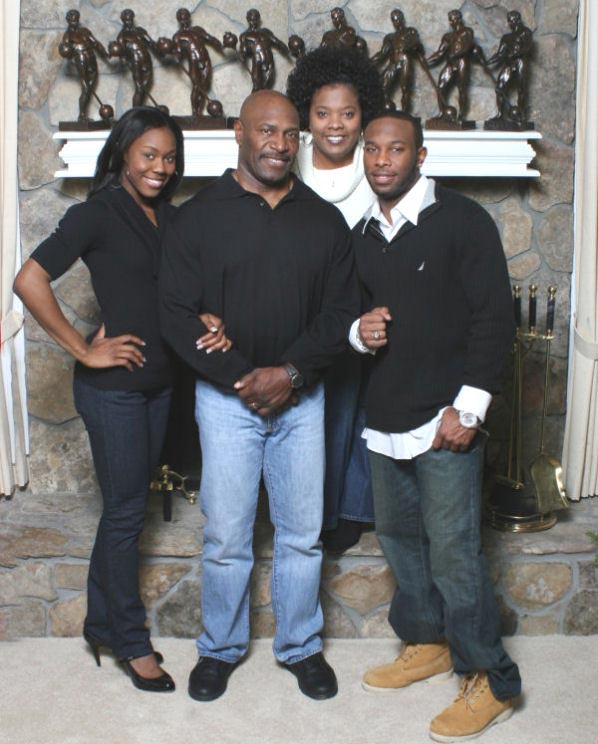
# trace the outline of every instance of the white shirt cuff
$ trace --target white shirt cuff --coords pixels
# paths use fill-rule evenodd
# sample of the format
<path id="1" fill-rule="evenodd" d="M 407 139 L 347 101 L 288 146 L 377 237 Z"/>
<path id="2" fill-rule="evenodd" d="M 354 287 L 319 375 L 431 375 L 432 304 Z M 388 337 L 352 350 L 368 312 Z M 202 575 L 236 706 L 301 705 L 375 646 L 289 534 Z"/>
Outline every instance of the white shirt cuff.
<path id="1" fill-rule="evenodd" d="M 353 322 L 350 328 L 349 335 L 349 341 L 354 350 L 360 353 L 364 354 L 366 353 L 375 354 L 375 351 L 367 348 L 362 342 L 358 332 L 359 328 L 360 317 Z"/>
<path id="2" fill-rule="evenodd" d="M 488 408 L 492 399 L 492 395 L 484 390 L 473 387 L 467 385 L 463 385 L 460 390 L 453 403 L 455 409 L 475 414 L 481 422 L 484 422 Z"/>

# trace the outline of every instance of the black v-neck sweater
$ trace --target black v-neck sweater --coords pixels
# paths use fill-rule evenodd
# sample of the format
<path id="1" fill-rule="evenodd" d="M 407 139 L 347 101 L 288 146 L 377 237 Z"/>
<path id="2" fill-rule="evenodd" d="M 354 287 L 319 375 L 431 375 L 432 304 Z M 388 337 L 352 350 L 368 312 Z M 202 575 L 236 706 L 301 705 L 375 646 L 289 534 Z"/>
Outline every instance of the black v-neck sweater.
<path id="1" fill-rule="evenodd" d="M 512 343 L 514 327 L 511 293 L 505 258 L 497 228 L 489 214 L 477 203 L 453 191 L 437 185 L 435 202 L 420 213 L 417 227 L 407 222 L 388 243 L 373 220 L 359 222 L 352 232 L 358 270 L 368 309 L 387 305 L 393 318 L 388 329 L 388 344 L 373 358 L 366 405 L 366 426 L 379 431 L 395 433 L 411 431 L 432 419 L 441 407 L 451 405 L 461 386 L 468 385 L 493 393 L 499 389 L 504 362 Z"/>

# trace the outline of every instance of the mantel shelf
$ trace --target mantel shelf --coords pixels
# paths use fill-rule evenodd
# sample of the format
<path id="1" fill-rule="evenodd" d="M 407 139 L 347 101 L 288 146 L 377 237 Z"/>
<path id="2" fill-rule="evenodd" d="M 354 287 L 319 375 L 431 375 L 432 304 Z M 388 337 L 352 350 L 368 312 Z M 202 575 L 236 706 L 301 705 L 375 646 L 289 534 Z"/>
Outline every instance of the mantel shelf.
<path id="1" fill-rule="evenodd" d="M 541 134 L 535 131 L 519 132 L 499 132 L 480 130 L 455 131 L 425 130 L 424 135 L 428 154 L 422 170 L 426 175 L 440 177 L 539 177 L 541 172 L 529 166 L 536 154 L 529 141 L 541 139 Z M 185 143 L 185 177 L 207 177 L 220 175 L 225 169 L 236 165 L 237 151 L 233 131 L 229 130 L 184 131 Z M 88 178 L 93 176 L 97 157 L 107 137 L 107 130 L 88 132 L 64 131 L 55 132 L 53 138 L 64 142 L 59 154 L 67 167 L 53 174 L 58 178 Z"/>

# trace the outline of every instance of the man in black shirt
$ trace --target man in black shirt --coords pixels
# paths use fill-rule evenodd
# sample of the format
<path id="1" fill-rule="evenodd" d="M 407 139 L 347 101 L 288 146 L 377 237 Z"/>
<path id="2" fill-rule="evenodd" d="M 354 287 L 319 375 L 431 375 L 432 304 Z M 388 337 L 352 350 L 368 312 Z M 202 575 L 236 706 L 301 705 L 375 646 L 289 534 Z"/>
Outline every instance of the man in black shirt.
<path id="1" fill-rule="evenodd" d="M 348 230 L 340 213 L 289 173 L 298 148 L 299 128 L 297 111 L 286 97 L 271 91 L 258 91 L 246 100 L 234 128 L 239 150 L 237 169 L 226 173 L 179 209 L 166 242 L 161 279 L 162 329 L 166 339 L 197 372 L 196 407 L 202 450 L 201 506 L 206 517 L 202 563 L 202 616 L 204 630 L 197 642 L 200 658 L 189 679 L 189 694 L 196 700 L 212 700 L 222 695 L 235 664 L 246 652 L 249 640 L 249 580 L 253 562 L 252 539 L 260 476 L 265 479 L 275 531 L 272 573 L 272 605 L 276 621 L 274 656 L 297 676 L 301 691 L 312 698 L 323 699 L 337 694 L 336 678 L 321 652 L 322 611 L 318 597 L 321 561 L 320 533 L 322 516 L 324 454 L 322 370 L 345 348 L 349 325 L 359 310 L 359 294 Z M 195 345 L 202 325 L 196 315 L 203 306 L 224 317 L 234 347 L 225 354 L 208 354 Z"/>
<path id="2" fill-rule="evenodd" d="M 367 670 L 362 683 L 369 692 L 396 689 L 424 679 L 450 676 L 452 669 L 466 677 L 456 701 L 431 722 L 430 736 L 445 743 L 473 738 L 512 714 L 512 701 L 520 692 L 520 674 L 501 644 L 498 610 L 481 548 L 480 526 L 482 457 L 484 433 L 478 430 L 497 386 L 514 331 L 508 274 L 498 231 L 490 216 L 479 205 L 419 174 L 426 155 L 419 120 L 399 112 L 385 114 L 369 122 L 365 132 L 365 174 L 378 199 L 353 231 L 357 267 L 370 308 L 351 328 L 351 342 L 358 351 L 373 354 L 366 406 L 366 438 L 370 457 L 377 535 L 398 583 L 388 619 L 404 646 L 395 662 Z"/>

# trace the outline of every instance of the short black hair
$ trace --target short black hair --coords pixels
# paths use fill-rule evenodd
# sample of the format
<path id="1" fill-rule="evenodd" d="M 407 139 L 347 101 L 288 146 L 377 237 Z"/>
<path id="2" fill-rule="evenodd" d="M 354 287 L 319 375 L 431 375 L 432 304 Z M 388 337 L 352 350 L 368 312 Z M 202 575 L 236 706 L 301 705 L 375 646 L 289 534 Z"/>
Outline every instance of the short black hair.
<path id="1" fill-rule="evenodd" d="M 125 112 L 115 124 L 110 133 L 97 159 L 96 168 L 89 196 L 90 198 L 104 188 L 118 182 L 124 163 L 124 155 L 134 141 L 147 131 L 156 128 L 168 128 L 174 136 L 176 145 L 175 172 L 168 181 L 160 193 L 159 198 L 169 200 L 177 189 L 184 172 L 184 141 L 182 132 L 175 120 L 161 109 L 156 107 L 142 106 L 132 108 Z"/>
<path id="2" fill-rule="evenodd" d="M 399 111 L 388 110 L 379 113 L 370 120 L 370 123 L 378 119 L 389 118 L 410 122 L 413 126 L 416 149 L 422 148 L 424 139 L 423 136 L 423 130 L 420 118 L 412 115 L 404 111 Z"/>
<path id="3" fill-rule="evenodd" d="M 356 90 L 361 110 L 362 124 L 363 129 L 373 116 L 384 109 L 384 99 L 381 79 L 377 69 L 360 49 L 342 49 L 331 47 L 320 47 L 301 57 L 289 75 L 287 82 L 287 94 L 299 112 L 301 129 L 306 130 L 309 126 L 309 112 L 313 96 L 317 90 L 326 85 L 342 84 L 349 85 Z"/>

